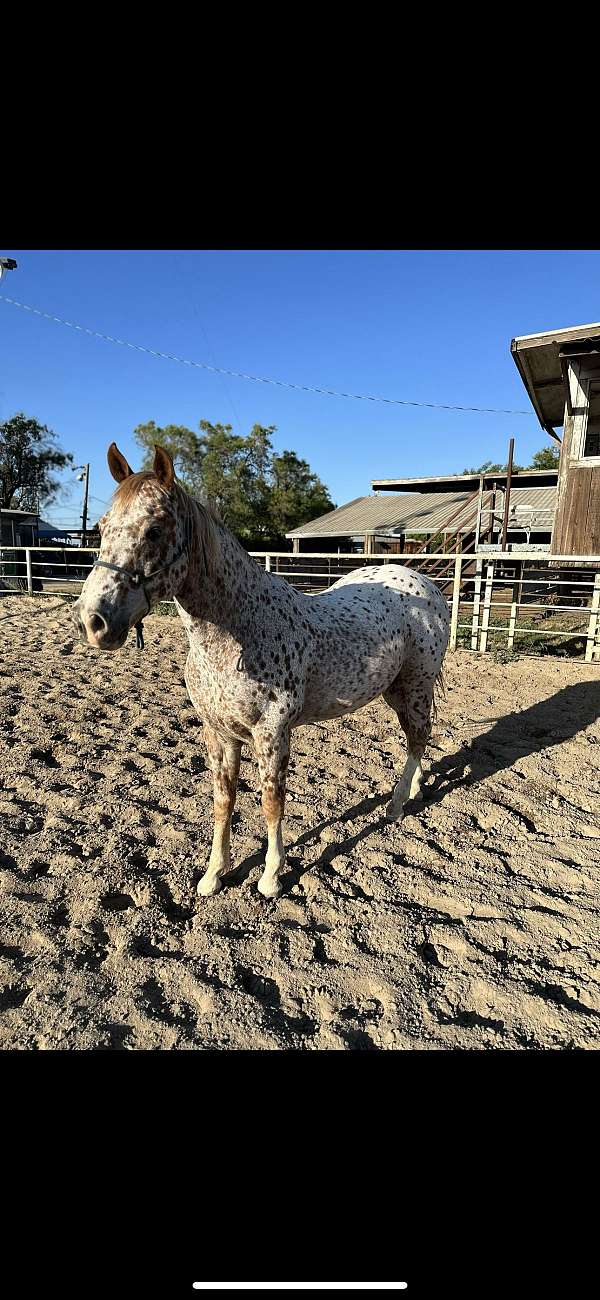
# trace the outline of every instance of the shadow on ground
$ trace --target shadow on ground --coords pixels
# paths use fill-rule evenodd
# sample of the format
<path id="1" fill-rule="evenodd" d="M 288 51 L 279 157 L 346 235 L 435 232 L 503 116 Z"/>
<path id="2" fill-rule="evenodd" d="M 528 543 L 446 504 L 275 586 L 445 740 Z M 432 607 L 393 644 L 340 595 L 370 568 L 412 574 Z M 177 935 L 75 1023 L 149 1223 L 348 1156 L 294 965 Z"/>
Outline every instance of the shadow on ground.
<path id="1" fill-rule="evenodd" d="M 496 773 L 510 767 L 516 761 L 568 740 L 597 720 L 600 715 L 600 682 L 587 681 L 569 686 L 524 710 L 512 712 L 497 720 L 489 731 L 463 744 L 460 750 L 437 761 L 431 766 L 420 800 L 406 804 L 406 812 L 416 811 L 421 806 L 433 806 L 442 801 L 451 790 L 461 787 L 467 788 Z M 328 819 L 305 831 L 287 846 L 289 868 L 281 877 L 283 892 L 289 892 L 307 870 L 314 870 L 338 854 L 348 854 L 363 840 L 390 825 L 382 815 L 349 837 L 329 842 L 319 858 L 306 865 L 293 864 L 293 849 L 318 839 L 326 828 L 345 824 L 376 810 L 389 801 L 391 792 L 363 799 L 340 815 Z M 227 878 L 226 885 L 240 885 L 255 867 L 263 866 L 266 849 L 266 838 L 260 849 L 242 862 Z"/>

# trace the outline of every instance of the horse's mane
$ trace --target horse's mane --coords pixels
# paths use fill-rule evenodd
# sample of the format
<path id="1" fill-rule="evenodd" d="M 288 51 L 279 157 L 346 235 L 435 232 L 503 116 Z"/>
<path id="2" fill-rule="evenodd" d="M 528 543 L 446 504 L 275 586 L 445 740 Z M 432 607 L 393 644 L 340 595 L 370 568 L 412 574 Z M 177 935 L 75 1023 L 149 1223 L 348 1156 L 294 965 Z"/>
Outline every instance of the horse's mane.
<path id="1" fill-rule="evenodd" d="M 216 507 L 212 502 L 199 500 L 193 497 L 179 486 L 187 508 L 187 514 L 188 524 L 192 519 L 197 526 L 190 529 L 190 540 L 192 548 L 196 550 L 196 556 L 201 562 L 205 574 L 212 576 L 215 572 L 220 551 L 218 533 L 224 527 Z"/>

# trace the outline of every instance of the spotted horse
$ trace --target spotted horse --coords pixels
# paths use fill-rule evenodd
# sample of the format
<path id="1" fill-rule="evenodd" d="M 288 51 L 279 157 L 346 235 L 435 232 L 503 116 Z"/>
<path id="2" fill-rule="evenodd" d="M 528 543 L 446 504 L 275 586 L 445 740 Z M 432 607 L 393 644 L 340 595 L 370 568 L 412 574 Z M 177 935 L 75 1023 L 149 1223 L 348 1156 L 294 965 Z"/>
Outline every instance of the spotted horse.
<path id="1" fill-rule="evenodd" d="M 397 715 L 407 739 L 407 760 L 385 812 L 390 822 L 402 817 L 405 803 L 419 794 L 422 778 L 421 759 L 430 736 L 433 695 L 448 642 L 449 619 L 446 601 L 430 579 L 398 564 L 357 568 L 321 594 L 307 595 L 295 590 L 284 578 L 265 571 L 239 544 L 210 506 L 193 499 L 176 479 L 170 454 L 156 446 L 153 469 L 134 473 L 114 442 L 108 450 L 108 466 L 118 484 L 111 507 L 100 522 L 101 552 L 72 611 L 79 635 L 97 650 L 115 651 L 123 646 L 129 632 L 159 600 L 173 599 L 190 641 L 184 675 L 191 702 L 201 718 L 214 784 L 214 830 L 209 863 L 197 887 L 199 895 L 214 895 L 230 867 L 230 829 L 243 742 L 253 744 L 257 759 L 269 847 L 257 890 L 268 900 L 282 892 L 279 878 L 284 862 L 282 824 L 291 732 L 295 727 L 351 713 L 381 695 Z"/>

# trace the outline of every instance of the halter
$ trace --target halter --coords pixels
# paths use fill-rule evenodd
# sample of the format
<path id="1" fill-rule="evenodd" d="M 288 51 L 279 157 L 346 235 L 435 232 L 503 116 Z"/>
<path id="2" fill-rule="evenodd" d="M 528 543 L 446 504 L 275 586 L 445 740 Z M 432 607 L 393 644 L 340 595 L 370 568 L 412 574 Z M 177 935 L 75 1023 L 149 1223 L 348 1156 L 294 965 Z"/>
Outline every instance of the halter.
<path id="1" fill-rule="evenodd" d="M 147 609 L 135 626 L 136 636 L 136 645 L 139 650 L 144 649 L 143 628 L 143 619 L 151 608 L 151 602 L 145 584 L 159 574 L 172 567 L 188 550 L 188 546 L 184 544 L 169 563 L 162 566 L 148 574 L 144 574 L 143 570 L 135 570 L 131 571 L 111 563 L 97 559 L 92 567 L 104 567 L 126 576 L 133 587 L 142 589 L 147 603 Z"/>

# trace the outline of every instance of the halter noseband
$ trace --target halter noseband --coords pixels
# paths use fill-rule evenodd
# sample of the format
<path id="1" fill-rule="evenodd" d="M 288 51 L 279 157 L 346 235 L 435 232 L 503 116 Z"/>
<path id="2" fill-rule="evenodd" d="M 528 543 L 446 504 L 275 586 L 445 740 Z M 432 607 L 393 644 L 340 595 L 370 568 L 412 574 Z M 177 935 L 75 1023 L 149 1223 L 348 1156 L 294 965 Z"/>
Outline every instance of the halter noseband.
<path id="1" fill-rule="evenodd" d="M 103 567 L 126 576 L 133 587 L 142 589 L 147 603 L 147 609 L 135 626 L 137 648 L 141 650 L 144 646 L 143 631 L 143 619 L 152 607 L 145 584 L 159 574 L 172 567 L 189 548 L 184 545 L 168 563 L 160 567 L 149 574 L 144 574 L 143 570 L 135 570 L 131 571 L 124 568 L 99 559 L 95 560 L 92 568 Z"/>

